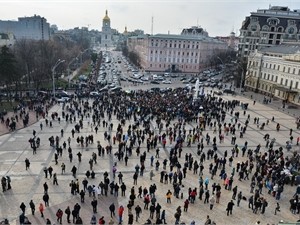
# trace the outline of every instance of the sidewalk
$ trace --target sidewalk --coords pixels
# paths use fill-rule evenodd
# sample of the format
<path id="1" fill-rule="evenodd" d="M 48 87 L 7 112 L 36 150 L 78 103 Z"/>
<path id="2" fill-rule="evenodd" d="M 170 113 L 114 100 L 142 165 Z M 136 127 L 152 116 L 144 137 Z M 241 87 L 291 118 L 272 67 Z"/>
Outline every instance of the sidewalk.
<path id="1" fill-rule="evenodd" d="M 28 126 L 29 126 L 37 122 L 41 117 L 40 115 L 37 121 L 36 117 L 36 113 L 32 110 L 30 110 L 29 113 L 29 119 Z M 7 128 L 5 124 L 6 123 L 0 123 L 0 136 L 5 134 L 12 133 L 13 133 L 8 126 Z M 17 114 L 19 117 L 20 118 L 20 111 L 16 112 L 18 113 L 10 112 L 8 112 L 7 115 L 4 116 L 4 122 L 7 118 L 11 119 L 13 117 L 14 119 Z M 20 119 L 18 120 L 20 121 L 16 122 L 16 130 L 19 130 L 24 128 L 23 121 L 24 120 Z M 28 108 L 26 111 L 28 112 Z"/>
<path id="2" fill-rule="evenodd" d="M 300 107 L 295 105 L 292 106 L 296 106 L 292 108 L 288 108 L 293 104 L 287 103 L 285 106 L 285 108 L 282 107 L 282 101 L 281 99 L 273 98 L 272 100 L 271 98 L 271 103 L 268 103 L 267 106 L 291 116 L 296 118 L 300 116 Z M 243 97 L 255 100 L 255 101 L 260 103 L 263 104 L 263 100 L 265 96 L 268 100 L 270 98 L 262 94 L 257 93 L 250 91 L 248 91 L 241 94 Z M 251 97 L 252 95 L 252 98 Z"/>

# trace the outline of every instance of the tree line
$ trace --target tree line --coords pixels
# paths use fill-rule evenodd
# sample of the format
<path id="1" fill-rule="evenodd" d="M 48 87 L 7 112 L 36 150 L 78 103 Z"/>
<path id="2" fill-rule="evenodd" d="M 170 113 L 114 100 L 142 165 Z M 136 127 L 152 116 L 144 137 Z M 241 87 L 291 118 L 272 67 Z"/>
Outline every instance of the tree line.
<path id="1" fill-rule="evenodd" d="M 83 46 L 75 41 L 58 38 L 54 38 L 48 41 L 43 40 L 39 41 L 23 39 L 17 40 L 13 46 L 2 46 L 0 52 L 0 86 L 5 87 L 8 91 L 13 90 L 15 91 L 32 89 L 35 90 L 39 90 L 43 82 L 52 80 L 52 68 L 59 59 L 65 60 L 65 63 L 61 63 L 55 70 L 57 75 L 62 74 L 67 68 L 69 64 L 87 45 Z M 75 65 L 70 65 L 71 70 Z M 75 62 L 71 64 L 75 64 Z"/>

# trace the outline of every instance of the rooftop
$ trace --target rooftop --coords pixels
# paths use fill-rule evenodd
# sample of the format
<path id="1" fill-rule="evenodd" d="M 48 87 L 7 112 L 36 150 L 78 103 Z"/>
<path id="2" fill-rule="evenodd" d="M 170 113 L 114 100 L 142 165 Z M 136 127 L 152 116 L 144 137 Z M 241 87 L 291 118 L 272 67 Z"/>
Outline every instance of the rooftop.
<path id="1" fill-rule="evenodd" d="M 300 44 L 283 44 L 281 45 L 273 46 L 268 48 L 264 48 L 260 51 L 263 53 L 270 53 L 287 54 L 295 54 L 300 52 Z"/>

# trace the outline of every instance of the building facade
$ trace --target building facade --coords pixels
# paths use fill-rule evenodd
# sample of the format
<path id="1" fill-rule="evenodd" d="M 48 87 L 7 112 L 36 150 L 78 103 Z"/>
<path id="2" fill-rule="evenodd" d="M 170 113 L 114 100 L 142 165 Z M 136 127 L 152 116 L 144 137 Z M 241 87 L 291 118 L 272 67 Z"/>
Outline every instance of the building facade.
<path id="1" fill-rule="evenodd" d="M 295 104 L 300 105 L 300 45 L 290 44 L 284 44 L 279 46 L 275 46 L 257 51 L 257 50 L 250 54 L 248 58 L 248 68 L 245 81 L 245 87 L 254 91 L 260 92 L 265 94 L 269 96 L 281 99 L 285 102 L 290 102 Z"/>
<path id="2" fill-rule="evenodd" d="M 112 39 L 112 35 L 111 22 L 109 17 L 108 16 L 108 12 L 106 9 L 106 13 L 104 18 L 103 19 L 102 24 L 101 41 L 101 47 L 108 48 L 108 47 L 112 47 L 113 43 Z"/>
<path id="3" fill-rule="evenodd" d="M 141 67 L 146 71 L 168 72 L 199 73 L 207 67 L 212 56 L 222 51 L 226 51 L 227 47 L 226 43 L 212 38 L 205 34 L 197 34 L 188 32 L 180 35 L 163 34 L 151 35 L 144 35 L 129 37 L 127 41 L 128 50 L 136 52 L 139 55 L 141 63 Z"/>
<path id="4" fill-rule="evenodd" d="M 240 39 L 238 47 L 238 56 L 243 58 L 247 58 L 249 54 L 257 49 L 259 50 L 263 48 L 281 44 L 284 42 L 294 42 L 300 40 L 300 10 L 291 10 L 287 7 L 273 6 L 268 9 L 260 9 L 255 12 L 251 12 L 251 15 L 246 17 L 244 21 L 240 30 Z"/>
<path id="5" fill-rule="evenodd" d="M 50 26 L 46 19 L 45 18 L 40 16 L 35 15 L 32 17 L 22 17 L 18 18 L 18 21 L 1 21 L 0 19 L 0 33 L 12 34 L 15 36 L 16 40 L 20 39 L 41 40 L 49 40 L 50 38 Z"/>
<path id="6" fill-rule="evenodd" d="M 15 42 L 15 38 L 13 34 L 0 33 L 0 47 L 5 46 L 13 46 Z"/>
<path id="7" fill-rule="evenodd" d="M 228 47 L 233 50 L 236 51 L 238 50 L 239 37 L 236 37 L 234 32 L 231 32 L 229 36 L 217 36 L 216 38 L 219 40 L 226 42 Z"/>

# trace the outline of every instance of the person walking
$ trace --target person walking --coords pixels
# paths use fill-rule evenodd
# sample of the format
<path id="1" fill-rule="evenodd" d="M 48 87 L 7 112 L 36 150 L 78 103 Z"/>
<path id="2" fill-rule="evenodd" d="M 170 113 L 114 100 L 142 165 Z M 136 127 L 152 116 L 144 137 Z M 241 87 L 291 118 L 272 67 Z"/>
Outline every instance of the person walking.
<path id="1" fill-rule="evenodd" d="M 93 206 L 93 213 L 97 213 L 97 200 L 98 199 L 94 198 L 93 199 L 91 202 L 92 208 Z"/>
<path id="2" fill-rule="evenodd" d="M 210 205 L 210 210 L 212 210 L 214 205 L 216 201 L 214 195 L 212 195 L 209 201 Z"/>
<path id="3" fill-rule="evenodd" d="M 57 174 L 55 172 L 53 175 L 53 185 L 58 185 L 57 178 Z"/>
<path id="4" fill-rule="evenodd" d="M 23 201 L 20 206 L 20 208 L 24 214 L 25 215 L 26 206 Z"/>
<path id="5" fill-rule="evenodd" d="M 138 222 L 138 217 L 139 219 L 141 212 L 142 214 L 142 210 L 140 206 L 138 204 L 135 208 L 136 216 L 136 222 Z"/>
<path id="6" fill-rule="evenodd" d="M 45 207 L 47 207 L 48 206 L 49 208 L 49 196 L 46 192 L 43 196 L 44 204 L 45 202 Z"/>
<path id="7" fill-rule="evenodd" d="M 277 215 L 277 212 L 280 212 L 280 206 L 278 202 L 277 201 L 274 215 Z"/>
<path id="8" fill-rule="evenodd" d="M 115 205 L 113 202 L 109 207 L 110 213 L 112 218 L 113 217 L 115 216 Z"/>
<path id="9" fill-rule="evenodd" d="M 71 223 L 70 219 L 71 211 L 69 206 L 67 206 L 66 210 L 65 208 L 65 213 L 67 216 L 67 222 L 70 223 Z"/>
<path id="10" fill-rule="evenodd" d="M 59 208 L 56 214 L 57 218 L 57 222 L 60 222 L 58 223 L 62 224 L 62 221 L 63 211 Z"/>
<path id="11" fill-rule="evenodd" d="M 40 203 L 39 208 L 40 214 L 41 212 L 41 216 L 43 219 L 44 215 L 43 213 L 44 211 L 44 207 L 42 203 Z"/>
<path id="12" fill-rule="evenodd" d="M 121 205 L 118 210 L 119 222 L 120 225 L 123 221 L 123 219 L 124 207 Z"/>
<path id="13" fill-rule="evenodd" d="M 31 200 L 29 204 L 29 205 L 31 209 L 32 215 L 34 215 L 35 211 L 35 203 L 34 205 L 33 200 Z"/>
<path id="14" fill-rule="evenodd" d="M 187 212 L 188 211 L 189 201 L 187 198 L 184 202 L 184 212 Z"/>
<path id="15" fill-rule="evenodd" d="M 167 193 L 166 192 L 167 203 L 171 203 L 171 201 L 172 193 L 169 189 Z"/>
<path id="16" fill-rule="evenodd" d="M 30 162 L 28 158 L 26 158 L 25 161 L 25 167 L 27 171 L 30 167 Z"/>
<path id="17" fill-rule="evenodd" d="M 232 215 L 233 206 L 235 205 L 232 199 L 229 203 L 228 201 L 226 212 L 227 210 L 227 216 L 229 216 L 229 214 Z"/>
<path id="18" fill-rule="evenodd" d="M 92 225 L 96 225 L 97 224 L 97 220 L 95 215 L 92 215 L 92 217 L 90 223 Z"/>

